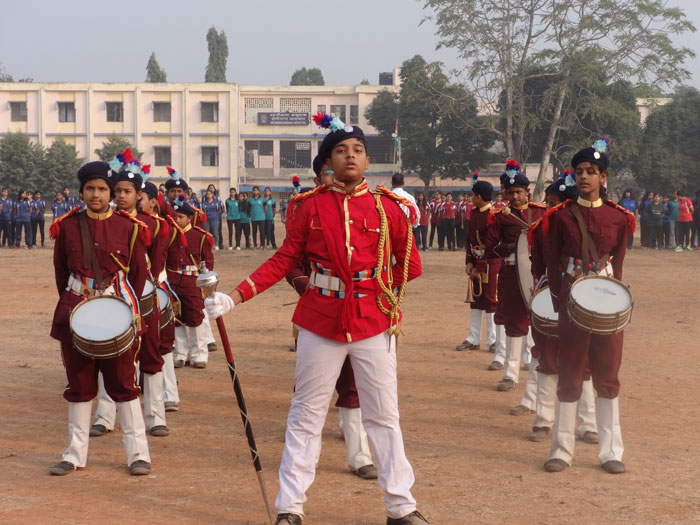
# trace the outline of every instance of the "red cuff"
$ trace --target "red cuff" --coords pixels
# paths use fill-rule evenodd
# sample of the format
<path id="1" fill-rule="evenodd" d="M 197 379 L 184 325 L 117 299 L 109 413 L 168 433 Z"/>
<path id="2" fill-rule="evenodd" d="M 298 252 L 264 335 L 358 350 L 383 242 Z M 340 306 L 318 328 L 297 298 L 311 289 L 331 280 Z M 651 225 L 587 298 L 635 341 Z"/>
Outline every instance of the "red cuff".
<path id="1" fill-rule="evenodd" d="M 238 290 L 242 297 L 244 302 L 245 302 L 253 298 L 253 297 L 258 294 L 254 283 L 249 276 L 237 286 L 235 290 Z"/>

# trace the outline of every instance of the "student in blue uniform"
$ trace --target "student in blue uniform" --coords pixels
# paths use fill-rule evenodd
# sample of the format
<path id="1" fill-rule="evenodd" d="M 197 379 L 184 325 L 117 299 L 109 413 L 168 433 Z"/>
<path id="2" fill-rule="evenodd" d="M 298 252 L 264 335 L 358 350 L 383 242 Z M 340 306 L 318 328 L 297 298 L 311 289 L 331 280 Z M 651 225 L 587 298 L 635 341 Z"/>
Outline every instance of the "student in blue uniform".
<path id="1" fill-rule="evenodd" d="M 11 231 L 11 221 L 13 202 L 11 198 L 9 198 L 9 192 L 8 188 L 3 188 L 0 192 L 0 246 L 4 247 L 6 245 L 11 248 L 14 244 L 14 240 Z"/>
<path id="2" fill-rule="evenodd" d="M 30 220 L 31 226 L 31 232 L 32 246 L 37 247 L 37 233 L 40 234 L 42 249 L 45 245 L 45 231 L 44 233 L 46 203 L 42 198 L 40 190 L 35 190 L 33 198 L 31 202 L 31 216 Z"/>
<path id="3" fill-rule="evenodd" d="M 14 207 L 15 211 L 15 248 L 18 249 L 21 243 L 22 231 L 24 231 L 25 245 L 27 249 L 32 248 L 31 232 L 30 234 L 31 224 L 31 204 L 26 192 L 23 190 L 19 190 L 18 197 Z"/>

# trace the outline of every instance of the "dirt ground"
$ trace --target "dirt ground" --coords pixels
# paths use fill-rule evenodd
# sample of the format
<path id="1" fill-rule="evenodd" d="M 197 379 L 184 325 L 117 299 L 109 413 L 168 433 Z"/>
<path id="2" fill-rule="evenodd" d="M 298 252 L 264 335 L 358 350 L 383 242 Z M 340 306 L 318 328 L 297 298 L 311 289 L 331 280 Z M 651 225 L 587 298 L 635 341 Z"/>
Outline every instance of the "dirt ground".
<path id="1" fill-rule="evenodd" d="M 635 300 L 633 321 L 626 331 L 620 404 L 627 473 L 616 477 L 601 471 L 595 447 L 578 441 L 574 465 L 560 475 L 543 472 L 550 444 L 527 441 L 532 419 L 507 414 L 521 397 L 527 373 L 522 371 L 520 385 L 509 394 L 495 391 L 500 373 L 486 371 L 491 355 L 485 352 L 457 352 L 453 348 L 466 337 L 468 308 L 464 303 L 463 253 L 422 253 L 424 274 L 409 287 L 404 305 L 405 335 L 399 346 L 399 387 L 402 424 L 408 457 L 415 470 L 414 494 L 420 509 L 433 524 L 476 523 L 670 523 L 700 521 L 700 454 L 697 447 L 700 370 L 698 363 L 698 253 L 655 252 L 637 249 L 628 254 L 624 279 L 631 284 Z M 147 477 L 129 477 L 118 429 L 104 437 L 91 439 L 88 467 L 61 479 L 47 474 L 67 444 L 67 404 L 61 396 L 66 381 L 57 342 L 49 337 L 49 327 L 57 296 L 53 279 L 51 250 L 0 250 L 0 304 L 2 363 L 0 370 L 0 521 L 4 523 L 165 523 L 266 523 L 266 518 L 222 350 L 212 354 L 206 370 L 179 369 L 181 412 L 168 414 L 169 438 L 149 438 L 154 471 Z M 262 461 L 270 498 L 274 501 L 286 419 L 292 389 L 295 354 L 288 350 L 292 341 L 290 320 L 296 295 L 284 281 L 225 317 Z M 308 493 L 305 524 L 385 524 L 382 494 L 376 482 L 361 480 L 349 472 L 337 422 L 337 410 L 331 405 L 323 436 L 323 448 L 315 482 Z M 228 291 L 268 256 L 269 252 L 216 252 L 216 267 Z"/>

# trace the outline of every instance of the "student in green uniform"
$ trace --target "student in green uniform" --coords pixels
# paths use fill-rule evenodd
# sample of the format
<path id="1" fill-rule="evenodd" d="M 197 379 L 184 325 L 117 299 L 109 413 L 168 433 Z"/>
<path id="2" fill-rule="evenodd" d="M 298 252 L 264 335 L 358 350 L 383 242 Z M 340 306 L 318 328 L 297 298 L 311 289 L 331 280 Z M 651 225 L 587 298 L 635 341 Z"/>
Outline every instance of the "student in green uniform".
<path id="1" fill-rule="evenodd" d="M 237 207 L 239 214 L 239 221 L 236 225 L 236 250 L 240 250 L 240 246 L 241 234 L 245 234 L 246 248 L 250 250 L 250 203 L 248 199 L 248 195 L 245 193 L 239 193 L 238 196 Z"/>
<path id="2" fill-rule="evenodd" d="M 258 186 L 253 186 L 253 196 L 249 199 L 250 205 L 250 217 L 252 225 L 252 233 L 254 248 L 263 250 L 265 246 L 265 213 L 264 208 L 265 198 L 260 193 Z M 258 232 L 260 237 L 260 245 L 258 245 Z"/>
<path id="3" fill-rule="evenodd" d="M 266 187 L 264 190 L 265 231 L 264 240 L 265 248 L 269 246 L 275 250 L 277 249 L 275 241 L 274 223 L 274 219 L 276 211 L 276 203 L 272 196 L 270 188 Z"/>
<path id="4" fill-rule="evenodd" d="M 225 201 L 225 205 L 227 216 L 229 250 L 233 250 L 232 241 L 234 230 L 239 230 L 239 222 L 240 218 L 238 206 L 237 193 L 236 188 L 231 188 L 229 198 Z"/>

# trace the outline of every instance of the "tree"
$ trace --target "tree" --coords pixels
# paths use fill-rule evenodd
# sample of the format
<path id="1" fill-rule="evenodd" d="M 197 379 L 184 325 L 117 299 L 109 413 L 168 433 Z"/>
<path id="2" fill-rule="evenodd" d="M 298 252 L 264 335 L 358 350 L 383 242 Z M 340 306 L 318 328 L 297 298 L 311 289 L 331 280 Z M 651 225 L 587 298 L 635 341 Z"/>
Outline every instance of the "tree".
<path id="1" fill-rule="evenodd" d="M 206 38 L 208 44 L 209 58 L 205 73 L 205 82 L 226 82 L 226 74 L 227 60 L 229 52 L 227 42 L 227 38 L 224 31 L 218 32 L 213 25 L 208 31 Z"/>
<path id="2" fill-rule="evenodd" d="M 39 144 L 34 144 L 26 134 L 19 132 L 8 132 L 0 141 L 0 178 L 13 194 L 22 189 L 41 189 L 43 185 L 41 171 L 44 154 L 44 150 Z"/>
<path id="3" fill-rule="evenodd" d="M 401 90 L 398 96 L 387 90 L 380 91 L 365 112 L 368 122 L 386 136 L 391 136 L 395 131 L 398 121 L 401 150 L 401 166 L 403 170 L 416 173 L 428 189 L 436 174 L 454 178 L 464 178 L 483 162 L 484 150 L 493 144 L 493 135 L 481 131 L 476 112 L 476 102 L 473 95 L 460 86 L 450 84 L 439 63 L 427 63 L 421 56 L 417 55 L 403 63 L 401 73 Z"/>
<path id="4" fill-rule="evenodd" d="M 126 139 L 117 135 L 110 135 L 103 144 L 102 148 L 95 149 L 95 153 L 101 161 L 110 162 L 117 154 L 125 150 L 127 147 L 130 148 L 132 153 L 135 158 L 142 159 L 143 153 L 138 150 Z"/>
<path id="5" fill-rule="evenodd" d="M 611 82 L 632 78 L 638 79 L 640 83 L 670 84 L 689 77 L 683 65 L 686 58 L 695 56 L 687 47 L 674 47 L 670 36 L 696 30 L 681 9 L 666 7 L 664 0 L 611 0 L 596 2 L 588 0 L 494 0 L 487 2 L 455 0 L 426 0 L 425 5 L 435 11 L 435 20 L 438 26 L 439 46 L 455 47 L 466 63 L 467 79 L 484 102 L 498 109 L 505 122 L 503 129 L 493 129 L 502 137 L 509 155 L 522 160 L 526 121 L 523 115 L 526 107 L 524 85 L 532 78 L 548 76 L 557 79 L 551 92 L 552 102 L 551 120 L 547 124 L 546 139 L 541 152 L 538 185 L 542 185 L 557 135 L 565 120 L 565 103 L 577 79 L 604 74 Z M 505 104 L 497 108 L 496 97 L 505 92 Z"/>
<path id="6" fill-rule="evenodd" d="M 700 93 L 694 88 L 681 87 L 675 93 L 671 102 L 663 106 L 657 107 L 646 120 L 635 165 L 636 179 L 646 191 L 658 191 L 666 194 L 678 189 L 684 189 L 694 193 L 700 186 L 700 176 L 696 168 L 700 163 L 700 150 L 697 145 L 700 141 Z"/>
<path id="7" fill-rule="evenodd" d="M 370 85 L 370 83 L 368 79 L 365 78 L 360 81 L 360 85 Z"/>
<path id="8" fill-rule="evenodd" d="M 42 167 L 43 188 L 50 196 L 67 187 L 77 190 L 76 177 L 76 173 L 86 160 L 78 157 L 76 149 L 73 145 L 67 144 L 62 137 L 58 137 L 46 151 Z"/>
<path id="9" fill-rule="evenodd" d="M 167 82 L 167 75 L 158 62 L 154 52 L 153 51 L 146 66 L 147 72 L 147 76 L 145 81 L 153 83 L 162 83 Z"/>
<path id="10" fill-rule="evenodd" d="M 14 82 L 12 75 L 8 73 L 5 67 L 0 63 L 0 82 Z"/>
<path id="11" fill-rule="evenodd" d="M 296 86 L 300 85 L 307 86 L 323 86 L 325 83 L 321 70 L 318 68 L 309 68 L 303 67 L 295 71 L 292 76 L 290 82 L 290 86 Z"/>

